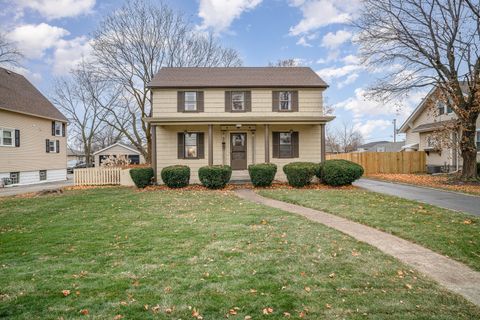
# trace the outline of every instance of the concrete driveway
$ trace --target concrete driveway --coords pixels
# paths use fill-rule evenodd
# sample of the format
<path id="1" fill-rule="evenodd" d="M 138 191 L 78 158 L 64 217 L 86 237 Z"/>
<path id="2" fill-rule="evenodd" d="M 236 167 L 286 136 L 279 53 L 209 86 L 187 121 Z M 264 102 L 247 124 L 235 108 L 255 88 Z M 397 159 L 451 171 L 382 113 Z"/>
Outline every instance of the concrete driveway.
<path id="1" fill-rule="evenodd" d="M 382 193 L 420 202 L 433 205 L 444 208 L 480 216 L 480 197 L 476 196 L 428 188 L 413 186 L 402 184 L 380 181 L 363 178 L 353 183 L 354 185 L 375 192 Z"/>
<path id="2" fill-rule="evenodd" d="M 64 181 L 53 182 L 21 186 L 17 186 L 5 188 L 0 188 L 0 197 L 20 195 L 23 194 L 43 191 L 48 190 L 57 189 L 73 185 L 73 177 L 68 177 L 68 180 Z"/>

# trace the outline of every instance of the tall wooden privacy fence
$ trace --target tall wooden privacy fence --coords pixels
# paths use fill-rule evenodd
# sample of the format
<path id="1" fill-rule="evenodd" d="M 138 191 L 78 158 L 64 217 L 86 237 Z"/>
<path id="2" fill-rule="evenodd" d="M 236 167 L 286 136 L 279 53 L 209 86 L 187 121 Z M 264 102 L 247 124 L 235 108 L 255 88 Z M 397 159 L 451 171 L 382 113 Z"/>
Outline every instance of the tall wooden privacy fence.
<path id="1" fill-rule="evenodd" d="M 416 151 L 414 152 L 371 152 L 353 153 L 335 154 L 327 155 L 325 159 L 345 159 L 360 164 L 364 169 L 366 175 L 370 174 L 385 173 L 402 173 L 406 174 L 411 173 L 422 173 L 426 172 L 426 156 L 424 151 Z"/>
<path id="2" fill-rule="evenodd" d="M 120 185 L 121 168 L 117 167 L 99 167 L 101 168 L 96 168 L 74 169 L 74 184 L 79 186 L 86 185 Z"/>

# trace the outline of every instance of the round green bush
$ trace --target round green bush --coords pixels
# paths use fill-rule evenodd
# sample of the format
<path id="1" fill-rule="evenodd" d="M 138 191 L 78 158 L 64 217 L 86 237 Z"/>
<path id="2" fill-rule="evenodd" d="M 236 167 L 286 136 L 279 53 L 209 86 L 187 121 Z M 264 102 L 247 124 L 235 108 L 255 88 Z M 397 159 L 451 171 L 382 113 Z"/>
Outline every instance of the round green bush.
<path id="1" fill-rule="evenodd" d="M 287 177 L 288 184 L 294 187 L 302 187 L 308 185 L 318 170 L 318 164 L 310 162 L 293 162 L 283 166 L 283 170 Z"/>
<path id="2" fill-rule="evenodd" d="M 270 186 L 273 181 L 277 171 L 277 165 L 270 163 L 263 163 L 261 164 L 252 164 L 248 166 L 248 169 L 251 181 L 254 186 Z"/>
<path id="3" fill-rule="evenodd" d="M 210 189 L 219 189 L 224 188 L 229 181 L 231 177 L 232 171 L 231 167 L 226 165 L 215 165 L 213 166 L 207 166 L 201 167 L 198 171 L 199 178 L 202 184 L 206 187 Z"/>
<path id="4" fill-rule="evenodd" d="M 154 172 L 152 168 L 148 167 L 144 168 L 136 168 L 130 169 L 130 175 L 133 181 L 138 188 L 144 188 L 149 185 L 150 185 L 154 176 Z"/>
<path id="5" fill-rule="evenodd" d="M 358 179 L 363 175 L 364 171 L 363 167 L 353 162 L 345 160 L 339 159 L 325 161 L 321 168 L 320 173 L 320 178 L 322 182 L 328 185 L 334 186 L 338 186 L 349 185 L 354 181 Z"/>
<path id="6" fill-rule="evenodd" d="M 161 177 L 163 181 L 168 187 L 173 188 L 180 188 L 188 186 L 190 178 L 190 167 L 183 165 L 172 165 L 174 166 L 169 166 L 162 169 L 161 173 Z"/>

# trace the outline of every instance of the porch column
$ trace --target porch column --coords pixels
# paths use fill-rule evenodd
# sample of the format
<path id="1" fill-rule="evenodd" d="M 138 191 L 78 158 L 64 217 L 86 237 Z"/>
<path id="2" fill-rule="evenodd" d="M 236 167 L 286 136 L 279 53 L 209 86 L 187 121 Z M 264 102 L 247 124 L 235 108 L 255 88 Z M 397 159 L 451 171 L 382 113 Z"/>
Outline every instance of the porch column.
<path id="1" fill-rule="evenodd" d="M 213 125 L 209 124 L 211 125 L 208 125 L 208 165 L 211 166 L 213 165 Z"/>
<path id="2" fill-rule="evenodd" d="M 255 164 L 256 160 L 256 156 L 255 151 L 256 153 L 255 134 L 256 134 L 255 130 L 253 130 L 251 131 L 252 141 L 252 164 Z"/>
<path id="3" fill-rule="evenodd" d="M 269 125 L 267 124 L 264 125 L 265 144 L 265 163 L 269 163 L 270 162 L 269 147 Z"/>
<path id="4" fill-rule="evenodd" d="M 321 140 L 321 144 L 320 148 L 321 152 L 321 159 L 320 157 L 321 162 L 324 162 L 326 159 L 326 153 L 325 136 L 325 124 L 321 124 L 320 127 L 320 132 L 321 130 L 320 136 Z"/>
<path id="5" fill-rule="evenodd" d="M 156 132 L 156 125 L 152 125 L 151 128 L 151 151 L 150 149 L 151 157 L 151 164 L 154 171 L 154 176 L 155 184 L 158 184 L 157 177 L 157 152 L 156 139 L 157 141 Z"/>

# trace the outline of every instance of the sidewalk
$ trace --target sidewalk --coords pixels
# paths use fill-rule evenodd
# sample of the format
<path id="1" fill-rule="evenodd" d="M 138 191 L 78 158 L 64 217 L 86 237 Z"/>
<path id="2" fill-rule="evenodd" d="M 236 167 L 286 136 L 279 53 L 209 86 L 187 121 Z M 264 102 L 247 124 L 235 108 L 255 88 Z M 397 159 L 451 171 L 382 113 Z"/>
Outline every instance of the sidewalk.
<path id="1" fill-rule="evenodd" d="M 42 191 L 47 190 L 57 189 L 73 185 L 73 179 L 68 179 L 70 180 L 62 181 L 52 182 L 36 184 L 32 185 L 17 186 L 4 188 L 0 188 L 0 197 L 12 196 Z"/>
<path id="2" fill-rule="evenodd" d="M 480 272 L 475 271 L 459 262 L 455 261 L 421 246 L 392 235 L 364 225 L 333 215 L 320 211 L 263 197 L 250 190 L 242 189 L 234 191 L 240 198 L 289 212 L 301 215 L 310 220 L 321 223 L 331 228 L 338 230 L 360 241 L 364 242 L 373 246 L 385 253 L 392 256 L 406 264 L 411 266 L 429 277 L 448 289 L 462 296 L 476 305 L 480 307 Z"/>

